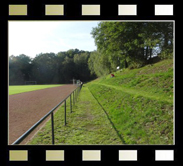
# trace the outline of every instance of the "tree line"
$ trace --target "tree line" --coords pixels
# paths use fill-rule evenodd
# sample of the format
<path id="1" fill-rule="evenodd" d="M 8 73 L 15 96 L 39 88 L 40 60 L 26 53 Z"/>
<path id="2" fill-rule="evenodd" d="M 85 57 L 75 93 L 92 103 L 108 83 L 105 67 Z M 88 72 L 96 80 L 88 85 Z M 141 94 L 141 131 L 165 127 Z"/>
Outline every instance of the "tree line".
<path id="1" fill-rule="evenodd" d="M 109 73 L 115 71 L 117 66 L 120 66 L 120 68 L 138 68 L 150 63 L 156 60 L 156 61 L 167 58 L 173 58 L 173 22 L 120 22 L 100 22 L 97 27 L 93 28 L 91 33 L 94 39 L 95 39 L 95 43 L 97 47 L 97 51 L 92 52 L 88 62 L 91 73 L 95 73 L 98 77 Z"/>
<path id="2" fill-rule="evenodd" d="M 56 53 L 41 53 L 32 58 L 23 54 L 16 56 L 11 55 L 9 58 L 9 84 L 14 85 L 23 84 L 27 81 L 37 81 L 38 84 L 59 84 L 72 83 L 72 79 L 79 79 L 84 82 L 86 82 L 96 78 L 110 73 L 116 71 L 116 67 L 120 65 L 120 68 L 138 68 L 157 60 L 173 57 L 173 22 L 120 22 L 118 21 L 114 22 L 100 22 L 97 27 L 94 27 L 91 32 L 92 37 L 94 38 L 97 50 L 90 52 L 77 49 L 71 49 L 67 51 Z"/>
<path id="3" fill-rule="evenodd" d="M 25 81 L 37 81 L 37 84 L 65 84 L 72 83 L 73 78 L 78 79 L 84 82 L 86 82 L 96 78 L 96 74 L 91 74 L 87 63 L 90 56 L 91 52 L 87 51 L 84 51 L 76 49 L 70 49 L 70 50 L 62 52 L 56 53 L 58 54 L 52 53 L 42 53 L 38 54 L 35 58 L 30 58 L 29 56 L 22 54 L 17 56 L 11 55 L 9 58 L 9 84 L 12 85 L 20 85 L 25 84 Z"/>

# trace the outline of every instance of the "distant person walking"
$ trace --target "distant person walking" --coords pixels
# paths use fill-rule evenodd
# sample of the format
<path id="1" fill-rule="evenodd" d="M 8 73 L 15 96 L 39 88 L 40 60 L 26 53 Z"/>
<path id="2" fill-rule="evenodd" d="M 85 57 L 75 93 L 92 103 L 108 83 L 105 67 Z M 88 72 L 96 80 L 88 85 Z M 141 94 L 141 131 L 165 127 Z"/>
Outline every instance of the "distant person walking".
<path id="1" fill-rule="evenodd" d="M 83 85 L 83 82 L 79 83 L 81 84 L 81 89 Z"/>
<path id="2" fill-rule="evenodd" d="M 111 74 L 111 78 L 115 77 L 114 76 L 114 74 Z"/>

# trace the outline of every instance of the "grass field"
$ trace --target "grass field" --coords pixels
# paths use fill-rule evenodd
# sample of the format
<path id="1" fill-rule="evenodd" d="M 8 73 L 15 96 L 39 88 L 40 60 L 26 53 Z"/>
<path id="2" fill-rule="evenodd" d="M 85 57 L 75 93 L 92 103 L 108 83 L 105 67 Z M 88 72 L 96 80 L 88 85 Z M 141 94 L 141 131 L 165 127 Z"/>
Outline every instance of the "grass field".
<path id="1" fill-rule="evenodd" d="M 56 84 L 58 85 L 25 85 L 13 86 L 9 86 L 9 95 L 10 95 L 26 92 L 33 91 L 42 89 L 49 88 L 53 87 L 62 86 L 61 84 Z"/>
<path id="2" fill-rule="evenodd" d="M 171 145 L 173 144 L 173 115 L 174 117 L 173 108 L 173 60 L 165 60 L 153 65 L 150 65 L 137 69 L 130 70 L 126 69 L 122 71 L 115 72 L 115 77 L 111 79 L 109 75 L 99 78 L 84 85 L 79 96 L 79 100 L 76 105 L 73 114 L 69 113 L 69 105 L 68 107 L 68 114 L 67 126 L 64 126 L 64 112 L 62 107 L 55 115 L 55 134 L 56 144 L 75 144 L 80 145 L 87 144 L 128 144 Z M 37 134 L 30 144 L 51 144 L 51 125 L 49 121 L 44 128 Z"/>

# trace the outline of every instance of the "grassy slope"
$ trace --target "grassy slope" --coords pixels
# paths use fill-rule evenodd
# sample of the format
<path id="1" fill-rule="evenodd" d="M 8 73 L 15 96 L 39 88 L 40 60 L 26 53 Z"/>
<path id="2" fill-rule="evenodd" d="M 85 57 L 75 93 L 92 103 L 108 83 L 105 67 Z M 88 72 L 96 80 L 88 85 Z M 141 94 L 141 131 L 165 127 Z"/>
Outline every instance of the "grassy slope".
<path id="1" fill-rule="evenodd" d="M 147 66 L 140 69 L 127 70 L 115 73 L 115 78 L 110 78 L 110 75 L 94 81 L 88 84 L 89 88 L 92 93 L 108 114 L 117 130 L 119 134 L 123 137 L 126 144 L 173 144 L 173 64 L 172 60 L 165 60 L 151 66 Z"/>
<path id="2" fill-rule="evenodd" d="M 171 60 L 164 60 L 151 66 L 149 65 L 139 69 L 120 71 L 122 72 L 116 72 L 115 74 L 115 78 L 110 78 L 110 75 L 107 76 L 97 80 L 92 83 L 97 83 L 104 84 L 112 86 L 116 86 L 116 88 L 120 88 L 126 91 L 133 91 L 134 94 L 136 92 L 142 95 L 146 95 L 157 97 L 162 99 L 169 100 L 171 103 L 173 99 L 173 61 Z"/>
<path id="3" fill-rule="evenodd" d="M 32 91 L 37 90 L 48 88 L 59 86 L 61 86 L 61 84 L 59 85 L 25 85 L 13 86 L 9 86 L 9 95 L 17 94 L 20 93 Z"/>
<path id="4" fill-rule="evenodd" d="M 68 107 L 67 120 L 68 124 L 64 127 L 64 115 L 63 106 L 55 115 L 55 139 L 56 144 L 73 144 L 77 145 L 90 144 L 173 144 L 173 64 L 172 60 L 165 60 L 154 65 L 132 70 L 125 70 L 121 72 L 116 72 L 114 78 L 110 78 L 110 75 L 95 80 L 85 85 L 84 86 L 79 96 L 79 101 L 75 107 L 73 114 L 69 113 L 69 105 Z M 49 121 L 44 128 L 37 134 L 30 144 L 51 144 L 51 125 Z"/>

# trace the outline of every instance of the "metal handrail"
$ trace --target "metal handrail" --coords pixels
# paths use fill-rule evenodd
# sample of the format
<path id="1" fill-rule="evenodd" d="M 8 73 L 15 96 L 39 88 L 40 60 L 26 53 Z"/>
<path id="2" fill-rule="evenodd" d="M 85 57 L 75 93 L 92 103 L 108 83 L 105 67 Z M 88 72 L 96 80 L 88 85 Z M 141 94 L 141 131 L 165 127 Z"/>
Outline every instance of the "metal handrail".
<path id="1" fill-rule="evenodd" d="M 53 115 L 53 111 L 57 108 L 64 102 L 65 102 L 65 126 L 66 124 L 66 100 L 70 95 L 70 99 L 72 98 L 71 97 L 71 96 L 73 92 L 73 103 L 74 105 L 77 98 L 79 92 L 80 92 L 82 85 L 80 85 L 75 89 L 64 99 L 57 105 L 52 109 L 43 117 L 38 121 L 31 127 L 22 135 L 15 141 L 10 145 L 13 145 L 18 144 L 22 142 L 37 126 L 43 121 L 51 114 L 52 130 L 52 144 L 54 144 L 54 126 Z M 71 100 L 70 100 L 70 103 L 71 111 L 72 113 L 72 105 Z M 76 94 L 74 93 L 76 90 Z"/>

